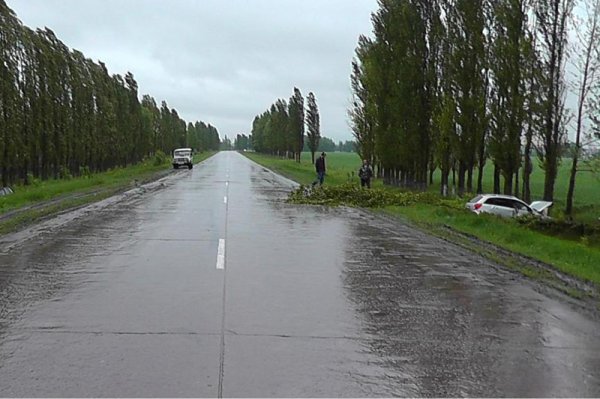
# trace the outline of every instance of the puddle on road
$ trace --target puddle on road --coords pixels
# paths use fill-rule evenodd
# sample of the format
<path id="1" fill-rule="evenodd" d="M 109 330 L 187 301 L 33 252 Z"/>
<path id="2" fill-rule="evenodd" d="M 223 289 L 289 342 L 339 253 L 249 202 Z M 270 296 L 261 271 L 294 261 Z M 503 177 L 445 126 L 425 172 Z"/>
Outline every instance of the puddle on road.
<path id="1" fill-rule="evenodd" d="M 366 331 L 374 337 L 370 345 L 372 351 L 379 354 L 383 364 L 414 376 L 419 396 L 543 396 L 583 394 L 587 395 L 600 393 L 600 380 L 591 376 L 600 364 L 600 337 L 594 321 L 572 311 L 567 304 L 561 304 L 536 292 L 530 282 L 513 278 L 510 273 L 499 271 L 475 255 L 465 254 L 451 245 L 391 221 L 386 222 L 376 218 L 360 218 L 354 223 L 350 222 L 351 230 L 348 235 L 344 279 L 348 297 L 364 321 Z M 558 319 L 542 309 L 557 307 L 572 316 L 570 322 Z M 545 339 L 552 330 L 553 341 Z"/>
<path id="2" fill-rule="evenodd" d="M 367 353 L 376 355 L 384 375 L 369 377 L 390 395 L 398 394 L 398 386 L 404 385 L 414 396 L 597 396 L 600 391 L 600 380 L 596 372 L 600 367 L 600 329 L 597 321 L 579 313 L 568 304 L 537 292 L 534 284 L 444 241 L 430 237 L 401 224 L 352 209 L 281 205 L 287 193 L 269 188 L 271 181 L 258 177 L 252 180 L 255 195 L 269 200 L 273 212 L 284 213 L 292 224 L 306 218 L 303 214 L 310 213 L 315 218 L 341 218 L 347 227 L 343 237 L 336 237 L 335 243 L 344 242 L 345 259 L 341 268 L 343 285 L 349 306 L 361 321 L 364 336 L 369 337 L 363 345 Z M 329 245 L 326 240 L 318 245 Z"/>
<path id="3" fill-rule="evenodd" d="M 287 271 L 285 262 L 299 261 L 309 250 L 312 261 L 319 257 L 319 250 L 334 257 L 331 274 L 338 285 L 320 287 L 324 299 L 332 299 L 327 289 L 339 289 L 341 294 L 336 303 L 323 303 L 318 296 L 309 307 L 299 310 L 308 320 L 328 306 L 335 310 L 330 318 L 318 321 L 332 330 L 351 333 L 337 336 L 341 350 L 330 352 L 340 357 L 332 374 L 357 384 L 365 396 L 597 396 L 600 392 L 600 329 L 597 322 L 575 312 L 566 304 L 538 293 L 529 282 L 514 278 L 513 274 L 490 267 L 489 263 L 454 246 L 396 223 L 352 209 L 297 206 L 283 203 L 292 185 L 256 166 L 246 174 L 235 175 L 237 181 L 251 183 L 243 197 L 260 209 L 244 209 L 232 196 L 228 205 L 233 214 L 246 215 L 236 226 L 238 234 L 249 233 L 258 226 L 276 235 L 262 248 L 256 248 L 253 242 L 244 243 L 258 257 L 277 243 L 291 242 L 300 246 L 291 250 L 283 245 L 271 255 L 280 260 L 270 271 L 274 274 L 290 273 L 294 280 L 319 276 L 319 265 L 310 264 L 300 270 Z M 145 232 L 159 230 L 152 217 L 175 209 L 184 199 L 174 194 L 165 193 L 163 200 L 135 209 L 136 200 L 89 214 L 80 214 L 76 223 L 60 223 L 43 226 L 26 245 L 16 246 L 0 255 L 0 344 L 4 333 L 29 308 L 42 301 L 57 300 L 93 279 L 102 280 L 107 270 L 93 260 L 117 252 L 125 259 L 131 255 L 128 246 L 136 237 L 138 224 L 146 223 Z M 285 314 L 281 298 L 269 297 L 267 302 L 293 322 L 300 316 Z M 190 173 L 185 176 L 186 183 L 198 190 L 213 186 L 196 182 Z M 299 298 L 310 296 L 312 292 L 293 292 Z M 228 188 L 234 192 L 242 183 L 231 183 Z M 193 193 L 188 193 L 187 203 L 194 203 Z M 315 287 L 324 282 L 310 280 Z M 293 287 L 285 287 L 288 298 Z M 299 324 L 297 329 L 313 327 Z M 115 265 L 110 272 L 119 273 Z M 318 359 L 319 352 L 310 354 Z M 179 215 L 183 221 L 188 215 Z"/>

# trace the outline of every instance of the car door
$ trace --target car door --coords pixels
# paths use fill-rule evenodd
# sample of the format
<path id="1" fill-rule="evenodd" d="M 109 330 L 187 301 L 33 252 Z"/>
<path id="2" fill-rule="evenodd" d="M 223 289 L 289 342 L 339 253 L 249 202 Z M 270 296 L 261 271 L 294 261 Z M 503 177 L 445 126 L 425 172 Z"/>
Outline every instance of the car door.
<path id="1" fill-rule="evenodd" d="M 517 200 L 510 200 L 512 203 L 513 208 L 515 212 L 514 216 L 518 217 L 527 215 L 531 215 L 533 211 L 532 210 L 528 205 L 521 201 Z"/>
<path id="2" fill-rule="evenodd" d="M 496 198 L 497 202 L 495 208 L 495 213 L 498 215 L 505 217 L 513 217 L 516 213 L 516 211 L 511 200 L 506 198 Z"/>
<path id="3" fill-rule="evenodd" d="M 492 197 L 485 200 L 486 201 L 482 204 L 481 211 L 482 212 L 493 214 L 496 214 L 497 198 Z"/>
<path id="4" fill-rule="evenodd" d="M 505 201 L 502 198 L 492 197 L 486 200 L 482 208 L 482 212 L 493 214 L 506 217 L 511 217 L 511 209 L 508 209 Z"/>

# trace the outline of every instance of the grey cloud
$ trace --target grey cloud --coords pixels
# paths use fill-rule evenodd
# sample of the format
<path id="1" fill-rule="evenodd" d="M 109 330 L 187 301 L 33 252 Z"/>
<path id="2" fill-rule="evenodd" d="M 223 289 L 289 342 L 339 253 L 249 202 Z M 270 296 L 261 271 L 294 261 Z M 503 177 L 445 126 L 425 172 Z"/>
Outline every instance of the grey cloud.
<path id="1" fill-rule="evenodd" d="M 217 127 L 222 134 L 233 135 L 242 132 L 249 133 L 254 116 L 262 112 L 278 98 L 289 98 L 295 85 L 306 95 L 313 90 L 320 106 L 323 133 L 337 140 L 350 139 L 345 110 L 348 104 L 350 65 L 358 35 L 371 33 L 370 13 L 377 8 L 376 0 L 313 0 L 309 1 L 249 0 L 97 0 L 8 0 L 8 4 L 25 24 L 33 28 L 49 26 L 65 44 L 81 51 L 89 57 L 104 61 L 112 73 L 133 72 L 138 82 L 141 94 L 149 93 L 159 101 L 165 99 L 187 122 L 202 120 Z"/>

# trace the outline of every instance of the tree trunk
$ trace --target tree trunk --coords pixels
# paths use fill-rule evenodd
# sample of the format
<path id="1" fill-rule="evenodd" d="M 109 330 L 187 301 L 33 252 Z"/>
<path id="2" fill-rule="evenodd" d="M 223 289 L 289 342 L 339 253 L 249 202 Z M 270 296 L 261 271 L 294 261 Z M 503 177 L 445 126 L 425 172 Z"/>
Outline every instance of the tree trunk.
<path id="1" fill-rule="evenodd" d="M 459 163 L 458 180 L 458 192 L 459 196 L 462 196 L 465 190 L 465 176 L 467 171 L 465 166 L 463 162 Z"/>
<path id="2" fill-rule="evenodd" d="M 467 170 L 467 182 L 466 187 L 468 192 L 473 192 L 473 166 L 470 166 Z"/>
<path id="3" fill-rule="evenodd" d="M 522 180 L 523 180 L 522 185 L 522 197 L 525 202 L 530 203 L 531 201 L 530 179 L 530 172 L 523 171 Z"/>
<path id="4" fill-rule="evenodd" d="M 557 174 L 557 153 L 558 149 L 553 148 L 546 154 L 545 171 L 544 188 L 543 199 L 546 201 L 553 201 L 554 187 Z"/>
<path id="5" fill-rule="evenodd" d="M 441 194 L 444 198 L 448 196 L 449 182 L 449 170 L 446 170 L 442 169 L 441 172 L 441 184 L 440 191 L 441 189 Z"/>
<path id="6" fill-rule="evenodd" d="M 494 164 L 494 174 L 493 189 L 493 193 L 495 194 L 499 194 L 500 192 L 500 169 L 497 164 Z"/>
<path id="7" fill-rule="evenodd" d="M 508 174 L 504 175 L 504 189 L 503 191 L 505 195 L 512 195 L 512 190 L 513 174 L 511 173 L 506 173 Z"/>
<path id="8" fill-rule="evenodd" d="M 456 187 L 457 184 L 456 179 L 456 169 L 454 165 L 452 167 L 452 183 L 453 187 Z"/>
<path id="9" fill-rule="evenodd" d="M 483 173 L 485 165 L 485 161 L 480 161 L 479 163 L 477 181 L 477 194 L 479 194 L 483 193 Z"/>
<path id="10" fill-rule="evenodd" d="M 29 180 L 28 171 L 28 161 L 26 160 L 23 162 L 22 175 L 23 184 L 27 186 L 28 185 L 30 184 Z"/>
<path id="11" fill-rule="evenodd" d="M 8 172 L 5 161 L 2 166 L 2 185 L 3 187 L 7 187 L 8 185 Z M 5 152 L 5 157 L 6 155 L 6 150 Z"/>
<path id="12" fill-rule="evenodd" d="M 576 180 L 577 166 L 579 153 L 579 149 L 580 148 L 576 147 L 575 154 L 573 155 L 573 159 L 570 174 L 568 190 L 566 201 L 565 213 L 569 219 L 572 219 L 573 207 L 573 200 Z"/>

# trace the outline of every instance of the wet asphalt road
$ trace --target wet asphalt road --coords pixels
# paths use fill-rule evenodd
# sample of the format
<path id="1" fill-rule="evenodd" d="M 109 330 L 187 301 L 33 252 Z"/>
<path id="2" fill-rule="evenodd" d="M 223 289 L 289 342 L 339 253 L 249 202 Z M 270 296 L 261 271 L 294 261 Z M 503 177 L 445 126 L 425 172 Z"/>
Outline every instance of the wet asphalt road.
<path id="1" fill-rule="evenodd" d="M 566 299 L 440 240 L 431 238 L 402 225 L 355 210 L 286 205 L 282 201 L 292 184 L 233 152 L 221 153 L 190 171 L 183 170 L 161 182 L 162 190 L 140 190 L 49 221 L 19 234 L 0 238 L 0 396 L 188 397 L 443 396 L 600 396 L 600 321 L 581 312 Z"/>

